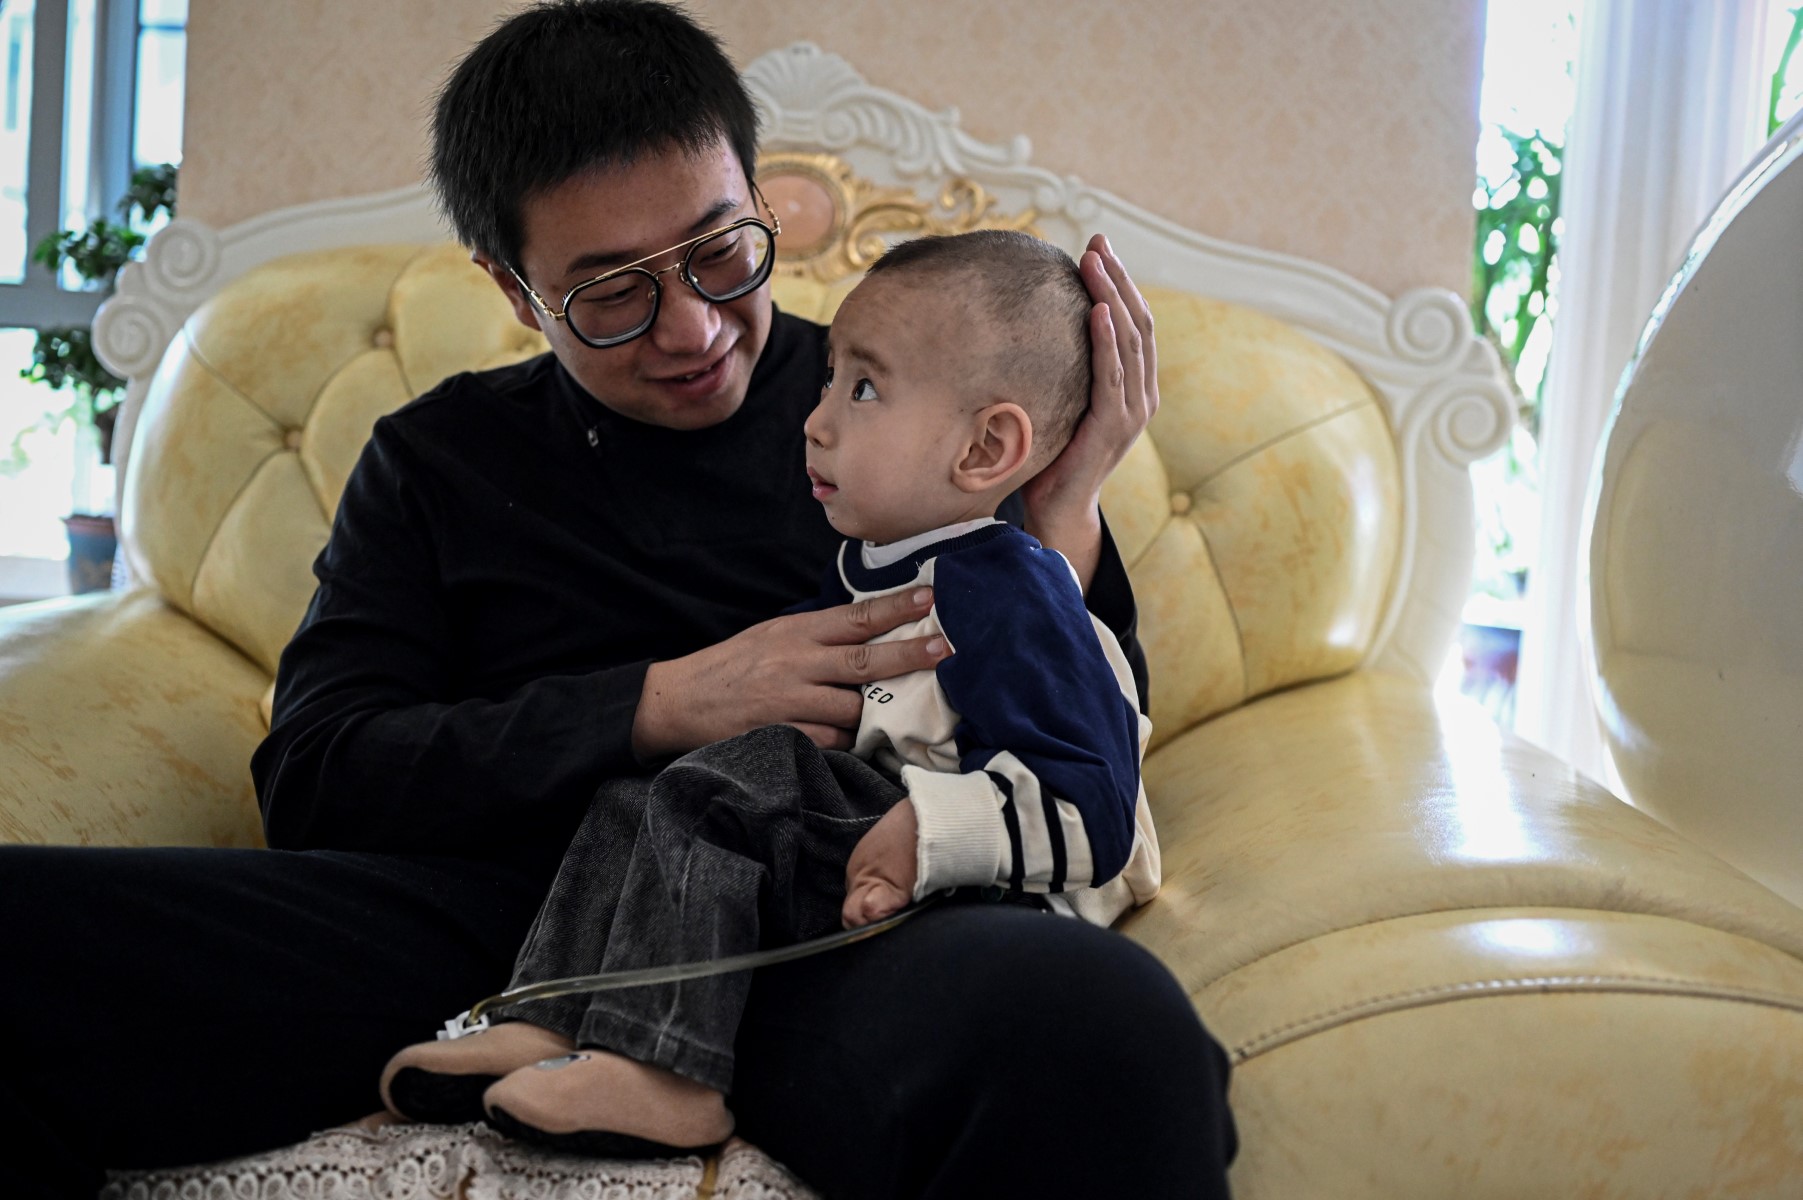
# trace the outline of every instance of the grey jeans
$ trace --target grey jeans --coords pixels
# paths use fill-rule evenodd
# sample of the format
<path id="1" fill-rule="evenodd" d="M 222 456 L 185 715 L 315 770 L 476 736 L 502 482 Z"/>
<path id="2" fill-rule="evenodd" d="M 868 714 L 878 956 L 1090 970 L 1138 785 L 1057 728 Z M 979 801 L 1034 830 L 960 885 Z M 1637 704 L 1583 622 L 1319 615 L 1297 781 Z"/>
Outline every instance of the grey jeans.
<path id="1" fill-rule="evenodd" d="M 569 976 L 720 958 L 815 937 L 840 928 L 846 861 L 862 835 L 905 794 L 897 784 L 851 754 L 822 751 L 790 726 L 770 726 L 696 750 L 654 776 L 617 779 L 601 787 L 574 837 L 516 962 L 512 986 Z M 707 978 L 517 1004 L 497 1013 L 500 1019 L 522 1019 L 572 1037 L 581 1046 L 608 1049 L 728 1092 L 732 1083 L 733 1044 L 750 983 L 749 971 Z"/>

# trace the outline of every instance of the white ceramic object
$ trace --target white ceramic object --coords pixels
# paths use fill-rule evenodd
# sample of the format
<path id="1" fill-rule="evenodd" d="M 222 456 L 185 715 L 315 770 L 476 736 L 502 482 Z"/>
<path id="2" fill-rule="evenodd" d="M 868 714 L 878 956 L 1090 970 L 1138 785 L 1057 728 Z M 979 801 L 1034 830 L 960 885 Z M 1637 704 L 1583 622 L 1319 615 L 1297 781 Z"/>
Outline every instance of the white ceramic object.
<path id="1" fill-rule="evenodd" d="M 1466 305 L 1447 289 L 1417 288 L 1395 299 L 1321 263 L 1222 241 L 1176 225 L 1099 188 L 1031 164 L 1028 138 L 986 144 L 961 130 L 956 109 L 934 112 L 898 93 L 870 85 L 844 58 L 799 42 L 756 59 L 743 76 L 760 113 L 763 150 L 832 150 L 875 185 L 911 187 L 928 197 L 951 179 L 965 178 L 988 190 L 1005 213 L 1035 209 L 1037 226 L 1049 239 L 1076 253 L 1095 232 L 1105 233 L 1139 281 L 1239 303 L 1284 319 L 1348 360 L 1379 396 L 1396 437 L 1404 492 L 1404 528 L 1398 572 L 1371 654 L 1374 665 L 1432 681 L 1443 663 L 1467 595 L 1474 545 L 1469 464 L 1499 448 L 1510 433 L 1514 406 L 1492 348 L 1473 333 Z M 115 444 L 129 472 L 129 448 L 144 395 L 170 342 L 202 302 L 249 269 L 280 255 L 358 243 L 440 241 L 450 236 L 424 187 L 411 187 L 381 194 L 321 202 L 268 213 L 219 232 L 182 218 L 153 238 L 143 263 L 128 265 L 95 322 L 96 353 L 129 383 Z"/>
<path id="2" fill-rule="evenodd" d="M 1788 897 L 1803 904 L 1803 121 L 1800 117 L 1780 132 L 1733 188 L 1703 229 L 1652 315 L 1621 385 L 1592 481 L 1588 603 L 1598 709 L 1612 755 L 1633 802 Z"/>

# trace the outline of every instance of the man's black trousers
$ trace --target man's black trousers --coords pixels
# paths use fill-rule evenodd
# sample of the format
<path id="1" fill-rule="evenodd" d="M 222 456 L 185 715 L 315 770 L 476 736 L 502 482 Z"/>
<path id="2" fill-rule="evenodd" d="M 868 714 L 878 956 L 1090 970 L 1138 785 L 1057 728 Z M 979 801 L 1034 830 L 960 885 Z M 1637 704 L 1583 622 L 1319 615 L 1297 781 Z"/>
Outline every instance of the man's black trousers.
<path id="1" fill-rule="evenodd" d="M 6 847 L 0 858 L 0 1194 L 12 1200 L 93 1196 L 103 1168 L 186 1164 L 266 1150 L 379 1109 L 376 1080 L 387 1058 L 504 983 L 550 877 L 460 860 L 349 853 L 190 849 Z M 1022 1194 L 1225 1197 L 1225 1167 L 1235 1143 L 1226 1104 L 1227 1060 L 1198 1022 L 1180 986 L 1155 959 L 1118 934 L 1008 905 L 943 906 L 867 943 L 756 973 L 740 1032 L 732 1103 L 740 1132 L 829 1198 Z"/>

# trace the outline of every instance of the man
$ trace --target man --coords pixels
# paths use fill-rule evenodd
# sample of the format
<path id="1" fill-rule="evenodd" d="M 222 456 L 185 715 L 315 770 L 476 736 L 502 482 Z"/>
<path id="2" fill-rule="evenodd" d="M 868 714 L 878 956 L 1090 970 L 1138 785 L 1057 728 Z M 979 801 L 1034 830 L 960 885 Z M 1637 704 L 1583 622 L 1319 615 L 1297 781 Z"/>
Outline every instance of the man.
<path id="1" fill-rule="evenodd" d="M 461 238 L 553 353 L 513 369 L 455 378 L 379 424 L 347 486 L 308 614 L 282 661 L 272 731 L 253 763 L 271 851 L 7 849 L 0 853 L 1 957 L 26 988 L 8 994 L 0 1125 L 37 1149 L 0 1159 L 20 1179 L 6 1195 L 91 1195 L 99 1168 L 192 1162 L 269 1148 L 375 1108 L 376 1073 L 392 1052 L 502 982 L 566 844 L 596 789 L 628 791 L 670 755 L 766 724 L 791 723 L 824 747 L 845 748 L 862 709 L 855 684 L 931 667 L 949 651 L 942 641 L 863 642 L 926 612 L 930 596 L 771 619 L 811 590 L 837 539 L 806 492 L 801 427 L 821 384 L 823 329 L 772 311 L 764 274 L 709 287 L 705 257 L 721 229 L 775 223 L 750 184 L 756 130 L 747 97 L 719 47 L 678 13 L 647 0 L 564 0 L 518 13 L 470 53 L 444 89 L 435 118 L 434 180 Z M 1223 1058 L 1167 971 L 1123 937 L 1006 905 L 940 909 L 863 945 L 755 975 L 739 1041 L 733 1103 L 742 1131 L 828 1196 L 952 1196 L 997 1189 L 1073 1194 L 1222 1195 L 1232 1143 Z M 1098 516 L 1099 487 L 1156 407 L 1149 317 L 1117 260 L 1100 246 L 1084 256 L 1098 384 L 1077 436 L 1012 514 L 1076 566 L 1092 609 L 1138 661 L 1130 588 Z M 581 286 L 631 264 L 633 290 Z"/>

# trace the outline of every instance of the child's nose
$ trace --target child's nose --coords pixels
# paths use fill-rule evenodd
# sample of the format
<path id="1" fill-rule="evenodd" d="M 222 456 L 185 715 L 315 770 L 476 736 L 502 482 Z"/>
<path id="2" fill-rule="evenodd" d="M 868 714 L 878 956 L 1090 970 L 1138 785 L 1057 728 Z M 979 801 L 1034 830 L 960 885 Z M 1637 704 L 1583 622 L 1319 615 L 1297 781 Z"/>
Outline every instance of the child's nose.
<path id="1" fill-rule="evenodd" d="M 814 408 L 804 423 L 804 436 L 813 444 L 824 446 L 827 434 L 826 405 L 822 400 Z"/>

